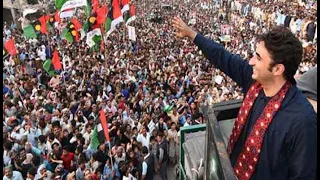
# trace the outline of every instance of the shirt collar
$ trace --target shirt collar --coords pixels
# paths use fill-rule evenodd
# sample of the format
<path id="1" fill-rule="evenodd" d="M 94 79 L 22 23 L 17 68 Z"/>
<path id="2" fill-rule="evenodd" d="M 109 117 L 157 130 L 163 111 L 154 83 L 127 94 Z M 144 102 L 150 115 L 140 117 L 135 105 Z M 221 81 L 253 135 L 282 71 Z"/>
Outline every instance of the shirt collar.
<path id="1" fill-rule="evenodd" d="M 150 155 L 150 153 L 148 153 L 144 158 L 144 160 L 148 158 Z"/>

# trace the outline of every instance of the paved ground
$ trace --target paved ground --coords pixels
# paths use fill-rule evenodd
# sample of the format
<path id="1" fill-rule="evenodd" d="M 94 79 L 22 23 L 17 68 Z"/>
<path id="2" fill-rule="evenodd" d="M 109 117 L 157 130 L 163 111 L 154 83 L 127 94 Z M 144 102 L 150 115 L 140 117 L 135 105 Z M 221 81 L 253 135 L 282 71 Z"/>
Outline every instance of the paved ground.
<path id="1" fill-rule="evenodd" d="M 174 165 L 170 164 L 168 164 L 167 172 L 168 180 L 175 180 L 174 175 L 175 174 L 174 171 Z M 153 180 L 161 180 L 160 174 L 156 174 Z"/>

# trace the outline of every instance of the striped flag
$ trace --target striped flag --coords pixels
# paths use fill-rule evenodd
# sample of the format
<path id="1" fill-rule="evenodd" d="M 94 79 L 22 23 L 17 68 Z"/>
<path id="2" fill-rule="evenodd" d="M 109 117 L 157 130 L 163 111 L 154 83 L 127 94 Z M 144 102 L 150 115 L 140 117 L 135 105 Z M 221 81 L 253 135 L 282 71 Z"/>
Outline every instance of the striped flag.
<path id="1" fill-rule="evenodd" d="M 127 26 L 128 24 L 136 19 L 135 6 L 132 4 L 130 4 L 130 8 L 129 12 L 125 13 L 124 18 L 124 20 L 126 23 Z"/>
<path id="2" fill-rule="evenodd" d="M 107 16 L 106 21 L 104 25 L 104 28 L 107 33 L 106 33 L 108 37 L 115 29 L 116 25 L 122 22 L 123 22 L 123 18 L 120 7 L 119 0 L 112 0 L 111 4 L 109 6 L 109 10 Z"/>
<path id="3" fill-rule="evenodd" d="M 110 142 L 110 138 L 109 134 L 108 125 L 106 118 L 106 116 L 104 111 L 103 109 L 99 111 L 100 115 L 100 122 L 97 127 L 98 133 L 101 133 L 101 126 L 104 134 L 105 139 Z"/>
<path id="4" fill-rule="evenodd" d="M 120 6 L 121 8 L 121 12 L 122 14 L 127 11 L 129 11 L 129 0 L 121 0 Z"/>

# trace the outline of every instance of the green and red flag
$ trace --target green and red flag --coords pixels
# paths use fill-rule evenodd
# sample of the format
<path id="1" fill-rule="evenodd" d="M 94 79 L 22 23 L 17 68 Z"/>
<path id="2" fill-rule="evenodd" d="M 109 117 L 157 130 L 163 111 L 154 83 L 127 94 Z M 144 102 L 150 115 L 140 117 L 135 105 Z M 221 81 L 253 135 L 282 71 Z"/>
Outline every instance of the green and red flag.
<path id="1" fill-rule="evenodd" d="M 80 39 L 78 30 L 76 30 L 75 26 L 71 21 L 62 31 L 62 35 L 63 39 L 65 39 L 70 43 L 72 43 L 76 41 L 79 41 Z"/>
<path id="2" fill-rule="evenodd" d="M 129 12 L 126 12 L 124 16 L 124 21 L 126 22 L 126 26 L 127 25 L 131 22 L 135 20 L 136 18 L 135 6 L 132 4 L 130 4 L 130 8 Z"/>
<path id="3" fill-rule="evenodd" d="M 55 73 L 54 68 L 52 62 L 52 60 L 50 59 L 48 59 L 44 62 L 43 67 L 43 68 L 51 77 L 54 76 Z"/>
<path id="4" fill-rule="evenodd" d="M 115 30 L 116 26 L 117 25 L 122 22 L 123 22 L 123 18 L 120 7 L 119 0 L 112 0 L 111 4 L 109 4 L 109 8 L 107 16 L 106 21 L 104 24 L 104 28 L 106 32 L 107 36 L 108 36 Z"/>

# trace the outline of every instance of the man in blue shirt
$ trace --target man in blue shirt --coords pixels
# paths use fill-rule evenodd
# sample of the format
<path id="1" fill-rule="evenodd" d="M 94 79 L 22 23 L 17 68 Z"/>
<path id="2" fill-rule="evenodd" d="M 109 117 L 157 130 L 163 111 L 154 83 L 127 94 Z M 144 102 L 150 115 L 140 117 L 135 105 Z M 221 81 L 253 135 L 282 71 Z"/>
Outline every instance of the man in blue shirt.
<path id="1" fill-rule="evenodd" d="M 240 110 L 230 137 L 229 147 L 230 159 L 236 176 L 240 179 L 264 180 L 291 179 L 316 179 L 317 153 L 317 129 L 316 114 L 311 105 L 301 91 L 296 87 L 296 83 L 293 77 L 301 61 L 302 55 L 302 46 L 298 39 L 287 29 L 279 27 L 262 35 L 257 38 L 256 51 L 255 56 L 249 61 L 245 61 L 238 55 L 232 54 L 226 50 L 219 44 L 198 34 L 185 24 L 181 18 L 175 17 L 173 21 L 173 26 L 178 37 L 187 37 L 194 42 L 216 68 L 218 68 L 235 81 L 243 90 L 246 95 Z"/>

